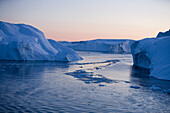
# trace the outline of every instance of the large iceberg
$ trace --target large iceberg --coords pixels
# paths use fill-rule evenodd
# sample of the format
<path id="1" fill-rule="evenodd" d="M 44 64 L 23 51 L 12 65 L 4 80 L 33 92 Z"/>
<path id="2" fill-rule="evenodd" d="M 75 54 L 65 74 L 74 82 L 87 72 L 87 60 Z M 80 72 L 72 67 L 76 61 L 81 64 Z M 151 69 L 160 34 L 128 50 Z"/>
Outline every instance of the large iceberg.
<path id="1" fill-rule="evenodd" d="M 55 42 L 56 45 L 54 47 L 53 43 L 51 46 L 51 39 L 49 44 L 49 42 L 45 37 L 43 33 L 44 32 L 42 32 L 36 28 L 29 25 L 21 24 L 14 24 L 0 21 L 0 60 L 29 60 L 33 61 L 37 60 L 56 61 L 70 61 L 77 60 L 81 59 L 81 57 L 77 55 L 74 51 Z"/>
<path id="2" fill-rule="evenodd" d="M 76 61 L 77 59 L 81 60 L 82 58 L 73 50 L 67 47 L 65 47 L 57 42 L 57 41 L 50 39 L 48 39 L 49 43 L 57 50 L 58 50 L 58 56 L 62 57 L 65 56 L 65 59 L 69 61 Z"/>
<path id="3" fill-rule="evenodd" d="M 121 53 L 119 54 L 126 53 L 131 53 L 131 51 L 130 47 L 133 42 L 134 44 L 134 40 L 124 39 L 95 39 L 97 40 L 82 41 L 72 42 L 68 42 L 64 41 L 60 42 L 61 44 L 65 46 L 73 49 L 79 51 L 87 51 L 102 52 Z"/>
<path id="4" fill-rule="evenodd" d="M 137 41 L 133 44 L 132 44 L 131 48 L 134 64 L 136 66 L 142 67 L 148 69 L 150 69 L 150 76 L 151 76 L 155 77 L 159 79 L 170 80 L 170 44 L 170 31 L 168 31 L 164 33 L 160 32 L 157 36 L 156 38 L 148 38 L 141 40 Z"/>

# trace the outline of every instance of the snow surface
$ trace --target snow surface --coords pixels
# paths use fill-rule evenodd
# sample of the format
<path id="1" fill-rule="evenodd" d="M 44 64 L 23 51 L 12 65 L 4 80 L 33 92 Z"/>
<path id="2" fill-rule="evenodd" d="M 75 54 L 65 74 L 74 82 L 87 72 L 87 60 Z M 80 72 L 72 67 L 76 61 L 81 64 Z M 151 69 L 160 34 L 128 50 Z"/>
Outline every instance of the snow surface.
<path id="1" fill-rule="evenodd" d="M 50 44 L 41 31 L 29 25 L 21 24 L 14 24 L 0 21 L 0 60 L 38 60 L 57 61 L 70 61 L 77 60 L 81 59 L 81 57 L 77 55 L 74 51 L 67 48 L 55 42 L 56 45 L 55 46 Z"/>
<path id="2" fill-rule="evenodd" d="M 67 59 L 69 61 L 76 61 L 77 59 L 82 60 L 82 58 L 73 50 L 69 48 L 65 47 L 57 42 L 57 41 L 50 39 L 48 39 L 49 43 L 57 50 L 58 50 L 59 54 L 58 52 L 58 56 L 63 57 L 64 55 L 66 60 Z"/>
<path id="3" fill-rule="evenodd" d="M 131 47 L 132 54 L 134 63 L 134 65 L 148 69 L 150 69 L 150 76 L 151 76 L 155 77 L 159 79 L 170 80 L 170 45 L 170 36 L 167 36 L 167 31 L 166 34 L 162 33 L 161 32 L 161 36 L 158 34 L 157 38 L 148 38 L 141 40 L 135 42 Z M 168 32 L 170 32 L 169 30 Z"/>
<path id="4" fill-rule="evenodd" d="M 131 51 L 130 47 L 133 42 L 134 44 L 134 40 L 124 39 L 120 40 L 116 39 L 97 39 L 95 40 L 84 41 L 74 42 L 65 42 L 67 41 L 60 42 L 62 45 L 63 43 L 63 45 L 78 51 L 90 51 L 101 52 L 105 52 L 120 53 L 120 54 L 125 53 L 131 53 Z"/>

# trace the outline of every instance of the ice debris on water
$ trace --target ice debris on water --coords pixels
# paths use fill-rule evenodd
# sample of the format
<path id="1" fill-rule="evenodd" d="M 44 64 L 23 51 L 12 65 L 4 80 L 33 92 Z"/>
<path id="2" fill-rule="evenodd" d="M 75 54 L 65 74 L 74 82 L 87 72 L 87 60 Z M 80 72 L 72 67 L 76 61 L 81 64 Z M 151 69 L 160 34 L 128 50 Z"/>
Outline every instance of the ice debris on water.
<path id="1" fill-rule="evenodd" d="M 107 86 L 103 84 L 99 84 L 99 86 L 103 86 L 101 87 Z"/>
<path id="2" fill-rule="evenodd" d="M 154 85 L 150 88 L 152 88 L 152 90 L 161 90 L 161 88 Z"/>
<path id="3" fill-rule="evenodd" d="M 94 69 L 98 70 L 102 68 L 97 67 Z"/>
<path id="4" fill-rule="evenodd" d="M 78 79 L 79 80 L 80 80 L 86 83 L 86 84 L 95 83 L 116 83 L 119 81 L 115 80 L 114 80 L 107 78 L 100 74 L 96 74 L 93 72 L 88 72 L 84 70 L 76 70 L 72 72 L 68 72 L 64 74 L 70 75 Z"/>
<path id="5" fill-rule="evenodd" d="M 166 89 L 168 90 L 163 90 L 164 93 L 170 94 L 170 89 Z"/>
<path id="6" fill-rule="evenodd" d="M 126 83 L 130 83 L 130 81 L 123 81 Z"/>
<path id="7" fill-rule="evenodd" d="M 130 86 L 130 88 L 139 89 L 141 87 L 137 86 Z"/>

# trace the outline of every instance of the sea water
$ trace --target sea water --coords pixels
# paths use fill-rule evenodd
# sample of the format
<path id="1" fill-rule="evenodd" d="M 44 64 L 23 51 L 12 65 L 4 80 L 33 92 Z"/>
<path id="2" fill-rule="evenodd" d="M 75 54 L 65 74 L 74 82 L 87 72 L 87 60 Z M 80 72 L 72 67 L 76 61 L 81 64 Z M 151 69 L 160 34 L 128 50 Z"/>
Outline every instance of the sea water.
<path id="1" fill-rule="evenodd" d="M 165 81 L 156 79 L 148 76 L 149 72 L 146 70 L 139 69 L 132 66 L 133 63 L 131 54 L 114 54 L 94 52 L 78 52 L 80 56 L 84 57 L 84 60 L 73 62 L 40 62 L 4 61 L 0 61 L 0 112 L 4 113 L 5 112 L 71 112 L 75 113 L 80 112 L 94 112 L 98 113 L 115 112 L 121 112 L 125 113 L 128 112 L 141 113 L 145 112 L 152 113 L 170 113 L 170 96 L 167 92 L 170 87 L 170 81 Z"/>

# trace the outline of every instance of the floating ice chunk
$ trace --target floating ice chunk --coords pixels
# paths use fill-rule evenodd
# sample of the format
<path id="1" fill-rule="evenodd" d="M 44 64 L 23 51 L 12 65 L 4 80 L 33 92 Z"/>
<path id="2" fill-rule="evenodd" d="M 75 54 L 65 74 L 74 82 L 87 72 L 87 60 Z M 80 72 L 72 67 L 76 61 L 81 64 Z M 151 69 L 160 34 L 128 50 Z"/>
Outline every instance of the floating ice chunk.
<path id="1" fill-rule="evenodd" d="M 101 87 L 107 86 L 103 84 L 99 84 L 99 86 L 103 86 Z"/>
<path id="2" fill-rule="evenodd" d="M 130 86 L 130 88 L 139 89 L 141 87 L 137 86 Z"/>
<path id="3" fill-rule="evenodd" d="M 86 71 L 84 70 L 77 70 L 74 72 L 79 73 L 86 73 Z"/>
<path id="4" fill-rule="evenodd" d="M 123 81 L 126 83 L 131 83 L 128 81 Z"/>
<path id="5" fill-rule="evenodd" d="M 88 75 L 84 73 L 83 73 L 78 75 L 82 77 L 84 77 Z"/>
<path id="6" fill-rule="evenodd" d="M 102 68 L 97 67 L 94 69 L 98 70 Z"/>
<path id="7" fill-rule="evenodd" d="M 103 76 L 99 74 L 95 74 L 92 72 L 87 72 L 84 70 L 74 70 L 76 71 L 66 73 L 64 74 L 70 75 L 74 77 L 79 79 L 80 80 L 85 82 L 86 83 L 116 83 L 119 81 L 113 80 L 112 80 Z"/>
<path id="8" fill-rule="evenodd" d="M 35 38 L 35 41 L 38 42 L 38 38 Z"/>
<path id="9" fill-rule="evenodd" d="M 86 84 L 90 84 L 90 81 L 85 81 Z"/>
<path id="10" fill-rule="evenodd" d="M 161 90 L 161 88 L 154 85 L 152 87 L 153 90 Z"/>
<path id="11" fill-rule="evenodd" d="M 163 90 L 164 93 L 170 94 L 170 89 L 166 90 Z"/>

